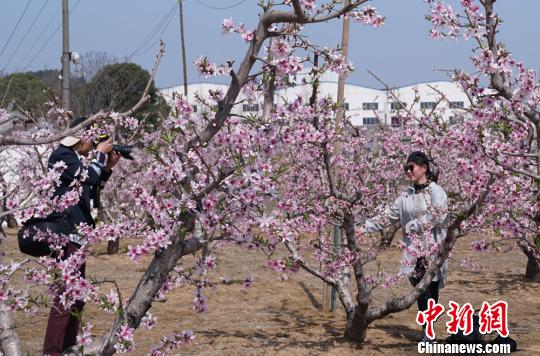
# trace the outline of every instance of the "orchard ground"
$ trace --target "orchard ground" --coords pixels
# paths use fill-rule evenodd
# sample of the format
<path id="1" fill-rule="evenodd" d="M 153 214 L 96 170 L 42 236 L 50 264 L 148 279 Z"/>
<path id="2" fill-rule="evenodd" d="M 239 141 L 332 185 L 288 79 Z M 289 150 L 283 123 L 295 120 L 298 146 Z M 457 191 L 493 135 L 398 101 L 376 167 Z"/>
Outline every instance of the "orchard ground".
<path id="1" fill-rule="evenodd" d="M 342 309 L 326 314 L 321 311 L 322 282 L 303 271 L 293 274 L 285 281 L 280 281 L 279 275 L 265 268 L 265 257 L 261 254 L 232 246 L 219 250 L 217 270 L 209 273 L 209 279 L 218 283 L 216 290 L 206 289 L 210 307 L 205 315 L 197 314 L 191 307 L 194 296 L 194 287 L 182 287 L 167 294 L 167 303 L 154 303 L 151 313 L 158 318 L 158 326 L 152 330 L 138 330 L 135 335 L 136 349 L 135 354 L 146 355 L 151 347 L 157 345 L 162 337 L 185 329 L 192 329 L 196 337 L 191 347 L 177 350 L 181 354 L 240 355 L 268 354 L 297 355 L 330 354 L 339 355 L 380 354 L 408 355 L 417 351 L 417 339 L 421 329 L 415 322 L 416 306 L 373 323 L 368 330 L 367 342 L 362 346 L 357 346 L 342 339 L 345 319 Z M 447 285 L 441 292 L 440 302 L 447 308 L 450 299 L 460 304 L 468 302 L 478 309 L 483 301 L 494 302 L 501 299 L 509 302 L 509 335 L 518 342 L 518 354 L 525 355 L 540 354 L 540 345 L 537 338 L 540 333 L 540 283 L 526 282 L 523 277 L 526 260 L 520 250 L 476 254 L 468 248 L 472 237 L 464 237 L 457 243 L 450 264 L 450 273 Z M 134 266 L 125 253 L 106 255 L 106 244 L 95 247 L 87 265 L 87 274 L 98 279 L 115 279 L 119 283 L 123 298 L 128 298 L 148 263 L 149 258 Z M 49 309 L 42 308 L 32 317 L 18 312 L 16 319 L 17 328 L 25 353 L 32 355 L 40 354 Z M 94 325 L 93 333 L 99 335 L 109 327 L 114 316 L 99 311 L 95 305 L 86 305 L 83 318 Z M 2 245 L 5 261 L 23 259 L 16 244 L 16 230 L 8 228 L 8 238 Z M 391 247 L 378 258 L 384 270 L 397 271 L 400 253 L 396 247 Z M 405 281 L 390 290 L 379 288 L 374 295 L 375 306 L 391 294 L 397 295 L 410 287 Z M 435 325 L 438 340 L 445 339 L 447 315 L 443 315 Z M 467 256 L 480 267 L 473 272 L 459 266 L 459 260 Z M 253 287 L 245 288 L 242 283 L 247 276 L 253 276 Z M 230 280 L 230 284 L 220 284 L 221 275 Z M 126 245 L 136 241 L 123 241 L 120 250 L 124 252 Z M 14 283 L 20 283 L 19 277 Z"/>

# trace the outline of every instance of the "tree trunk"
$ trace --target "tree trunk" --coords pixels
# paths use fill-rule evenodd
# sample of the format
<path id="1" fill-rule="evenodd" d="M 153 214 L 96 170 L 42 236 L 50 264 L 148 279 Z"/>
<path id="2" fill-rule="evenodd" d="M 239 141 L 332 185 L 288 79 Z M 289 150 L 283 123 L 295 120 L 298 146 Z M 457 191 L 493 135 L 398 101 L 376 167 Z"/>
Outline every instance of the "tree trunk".
<path id="1" fill-rule="evenodd" d="M 401 227 L 399 223 L 396 223 L 381 232 L 381 239 L 380 246 L 381 248 L 385 248 L 390 246 L 397 232 L 400 228 Z"/>
<path id="2" fill-rule="evenodd" d="M 106 212 L 106 208 L 100 205 L 98 209 L 98 214 L 97 219 L 102 222 L 106 224 L 111 224 L 112 220 L 111 216 Z M 119 238 L 118 238 L 113 241 L 108 241 L 107 248 L 107 253 L 108 255 L 112 255 L 118 253 L 119 247 Z"/>
<path id="3" fill-rule="evenodd" d="M 6 216 L 7 225 L 10 228 L 16 228 L 18 227 L 18 223 L 13 214 L 10 214 Z"/>
<path id="4" fill-rule="evenodd" d="M 540 267 L 539 262 L 537 257 L 538 253 L 536 250 L 538 245 L 540 245 L 540 237 L 537 236 L 534 240 L 532 244 L 526 240 L 518 239 L 517 243 L 520 248 L 527 258 L 527 262 L 525 274 L 525 278 L 530 281 L 540 281 Z"/>
<path id="5" fill-rule="evenodd" d="M 527 264 L 526 268 L 525 277 L 527 280 L 536 282 L 540 282 L 540 268 L 534 256 L 527 256 Z"/>
<path id="6" fill-rule="evenodd" d="M 361 343 L 365 341 L 368 323 L 368 313 L 371 300 L 371 293 L 366 283 L 364 275 L 362 260 L 360 258 L 353 266 L 357 288 L 357 292 L 356 299 L 357 305 L 353 313 L 348 313 L 347 318 L 347 322 L 344 337 L 349 340 Z M 354 217 L 350 212 L 346 212 L 344 215 L 343 225 L 347 239 L 348 248 L 352 251 L 357 251 L 356 241 L 354 227 Z"/>
<path id="7" fill-rule="evenodd" d="M 15 355 L 22 355 L 21 346 L 20 341 L 16 332 L 15 322 L 11 310 L 7 307 L 5 303 L 0 303 L 0 347 L 3 353 L 8 356 Z"/>
<path id="8" fill-rule="evenodd" d="M 368 323 L 367 316 L 367 305 L 364 311 L 359 311 L 360 307 L 357 307 L 351 319 L 347 320 L 346 328 L 345 333 L 345 338 L 348 340 L 360 343 L 364 343 L 366 336 Z"/>
<path id="9" fill-rule="evenodd" d="M 155 296 L 158 291 L 166 279 L 169 273 L 176 265 L 179 259 L 183 256 L 197 251 L 203 247 L 203 243 L 195 237 L 185 241 L 185 234 L 192 231 L 195 217 L 191 214 L 180 219 L 184 222 L 185 231 L 179 233 L 172 242 L 165 250 L 157 252 L 147 269 L 130 299 L 124 314 L 125 320 L 117 319 L 111 329 L 103 336 L 98 338 L 84 349 L 84 355 L 98 354 L 101 355 L 111 355 L 115 353 L 114 345 L 117 339 L 116 334 L 123 323 L 127 324 L 130 328 L 137 328 L 148 310 L 150 309 Z"/>
<path id="10" fill-rule="evenodd" d="M 15 355 L 22 355 L 21 346 L 19 338 L 16 332 L 15 322 L 13 318 L 13 314 L 9 308 L 7 307 L 5 303 L 1 302 L 0 305 L 0 348 L 3 353 L 8 356 Z M 5 237 L 4 231 L 1 226 L 1 218 L 0 221 L 0 244 L 4 241 Z M 2 263 L 2 255 L 0 251 L 0 263 Z"/>
<path id="11" fill-rule="evenodd" d="M 108 241 L 107 250 L 107 254 L 111 255 L 114 254 L 118 253 L 119 247 L 119 238 L 117 238 L 113 241 Z"/>

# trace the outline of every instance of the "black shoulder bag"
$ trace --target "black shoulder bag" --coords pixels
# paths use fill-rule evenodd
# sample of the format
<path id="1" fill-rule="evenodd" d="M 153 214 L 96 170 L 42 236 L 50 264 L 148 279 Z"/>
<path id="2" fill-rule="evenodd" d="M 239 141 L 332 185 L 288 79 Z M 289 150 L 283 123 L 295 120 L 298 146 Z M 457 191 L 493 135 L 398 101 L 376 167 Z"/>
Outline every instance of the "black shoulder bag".
<path id="1" fill-rule="evenodd" d="M 71 229 L 66 214 L 62 214 L 61 216 L 52 216 L 45 218 L 33 218 L 24 223 L 22 228 L 18 232 L 18 242 L 20 251 L 25 254 L 35 257 L 39 257 L 51 255 L 52 252 L 49 245 L 49 242 L 45 240 L 34 240 L 39 231 L 57 234 L 69 234 Z"/>

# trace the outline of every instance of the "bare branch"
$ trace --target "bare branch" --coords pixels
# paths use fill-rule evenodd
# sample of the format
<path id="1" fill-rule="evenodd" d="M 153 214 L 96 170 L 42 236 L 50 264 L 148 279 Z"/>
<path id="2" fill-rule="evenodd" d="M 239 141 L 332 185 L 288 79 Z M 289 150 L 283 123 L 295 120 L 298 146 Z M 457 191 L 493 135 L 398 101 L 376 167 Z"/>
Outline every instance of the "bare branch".
<path id="1" fill-rule="evenodd" d="M 348 5 L 343 7 L 339 10 L 337 10 L 326 15 L 318 14 L 313 16 L 309 16 L 301 17 L 295 12 L 276 11 L 272 11 L 263 15 L 261 21 L 269 25 L 276 23 L 295 23 L 304 24 L 325 22 L 341 16 L 347 13 L 356 8 L 362 4 L 366 3 L 369 0 L 357 0 L 359 1 L 352 2 Z"/>
<path id="2" fill-rule="evenodd" d="M 296 247 L 288 240 L 284 239 L 284 243 L 287 248 L 292 255 L 292 258 L 297 262 L 308 272 L 325 282 L 332 285 L 336 285 L 337 281 L 333 278 L 325 276 L 318 270 L 307 263 L 296 249 Z"/>
<path id="3" fill-rule="evenodd" d="M 99 111 L 73 128 L 69 128 L 61 132 L 51 136 L 37 139 L 27 138 L 17 138 L 0 134 L 0 146 L 5 145 L 36 145 L 50 143 L 58 141 L 65 137 L 76 133 L 88 125 L 100 119 L 108 117 L 109 113 L 102 110 Z M 130 116 L 135 112 L 150 99 L 148 91 L 155 76 L 160 61 L 165 51 L 165 47 L 162 41 L 160 48 L 160 50 L 145 89 L 140 99 L 132 108 L 125 112 L 118 114 L 121 116 Z"/>
<path id="4" fill-rule="evenodd" d="M 508 156 L 517 157 L 533 158 L 538 159 L 537 154 L 533 153 L 514 153 L 502 151 L 501 153 Z"/>

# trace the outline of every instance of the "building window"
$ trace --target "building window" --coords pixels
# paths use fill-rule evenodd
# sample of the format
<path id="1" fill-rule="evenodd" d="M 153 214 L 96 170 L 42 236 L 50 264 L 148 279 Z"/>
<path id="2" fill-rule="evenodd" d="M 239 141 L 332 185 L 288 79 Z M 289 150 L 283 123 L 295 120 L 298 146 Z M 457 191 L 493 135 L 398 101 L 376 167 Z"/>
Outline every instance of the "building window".
<path id="1" fill-rule="evenodd" d="M 462 117 L 458 116 L 450 116 L 449 118 L 449 122 L 448 122 L 450 126 L 455 125 L 461 123 L 462 119 Z"/>
<path id="2" fill-rule="evenodd" d="M 436 107 L 436 103 L 434 102 L 421 102 L 420 104 L 420 108 L 426 110 L 430 110 L 435 108 Z"/>
<path id="3" fill-rule="evenodd" d="M 197 105 L 192 105 L 193 113 L 197 113 L 198 108 Z"/>
<path id="4" fill-rule="evenodd" d="M 363 125 L 377 125 L 378 123 L 378 119 L 375 117 L 365 117 L 361 120 L 363 120 Z"/>
<path id="5" fill-rule="evenodd" d="M 464 107 L 464 102 L 460 101 L 452 101 L 454 102 L 450 102 L 450 108 L 453 109 L 463 109 Z"/>
<path id="6" fill-rule="evenodd" d="M 396 127 L 401 125 L 401 118 L 396 116 L 392 117 L 391 118 L 391 126 Z"/>
<path id="7" fill-rule="evenodd" d="M 347 111 L 349 110 L 349 103 L 345 102 L 344 105 L 344 110 Z"/>
<path id="8" fill-rule="evenodd" d="M 391 110 L 398 110 L 405 109 L 406 107 L 406 103 L 402 102 L 391 102 Z"/>
<path id="9" fill-rule="evenodd" d="M 362 109 L 365 110 L 378 110 L 378 103 L 374 102 L 370 103 L 363 103 L 362 105 Z"/>
<path id="10" fill-rule="evenodd" d="M 255 112 L 259 111 L 259 104 L 243 104 L 243 111 L 246 112 Z"/>

